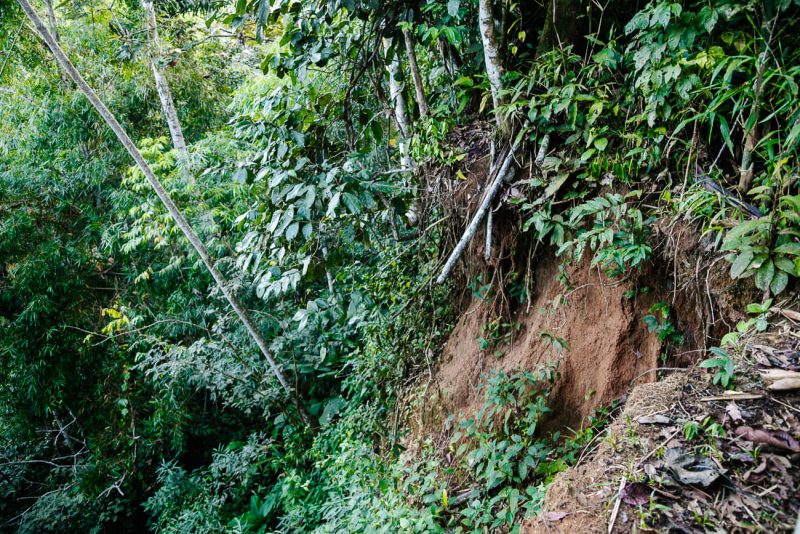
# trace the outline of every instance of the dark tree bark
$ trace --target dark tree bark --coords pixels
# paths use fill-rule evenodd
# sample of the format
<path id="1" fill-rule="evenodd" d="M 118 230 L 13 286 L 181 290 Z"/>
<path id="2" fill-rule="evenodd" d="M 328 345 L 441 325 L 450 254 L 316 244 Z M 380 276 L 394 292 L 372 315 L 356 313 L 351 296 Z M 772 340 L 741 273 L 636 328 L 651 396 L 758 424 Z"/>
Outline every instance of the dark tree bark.
<path id="1" fill-rule="evenodd" d="M 544 25 L 540 34 L 537 50 L 537 55 L 557 47 L 560 48 L 571 44 L 576 45 L 581 41 L 584 33 L 588 29 L 585 25 L 586 21 L 586 0 L 549 0 L 546 6 Z"/>

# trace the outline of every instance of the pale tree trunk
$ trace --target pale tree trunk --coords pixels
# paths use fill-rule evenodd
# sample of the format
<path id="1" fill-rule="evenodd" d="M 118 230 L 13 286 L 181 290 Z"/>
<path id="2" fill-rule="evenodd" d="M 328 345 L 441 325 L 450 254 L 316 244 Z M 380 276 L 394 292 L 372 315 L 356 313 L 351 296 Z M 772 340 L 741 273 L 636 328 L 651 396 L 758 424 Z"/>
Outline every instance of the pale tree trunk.
<path id="1" fill-rule="evenodd" d="M 186 160 L 187 152 L 185 140 L 177 112 L 168 83 L 158 63 L 162 58 L 162 49 L 158 34 L 156 16 L 154 6 L 151 0 L 142 0 L 141 4 L 145 13 L 148 36 L 152 50 L 150 64 L 161 105 L 162 111 L 166 119 L 174 148 L 182 159 Z"/>
<path id="2" fill-rule="evenodd" d="M 258 330 L 249 313 L 230 289 L 223 275 L 216 267 L 207 249 L 188 221 L 177 207 L 131 139 L 115 117 L 86 82 L 67 57 L 29 2 L 29 0 L 18 0 L 20 6 L 42 36 L 54 55 L 58 64 L 75 83 L 108 125 L 131 156 L 172 218 L 199 256 L 214 280 L 217 286 L 239 318 L 269 364 L 274 375 L 289 396 L 293 398 L 304 422 L 310 423 L 310 418 L 299 402 L 292 387 L 268 348 L 266 341 Z"/>
<path id="3" fill-rule="evenodd" d="M 486 72 L 491 88 L 491 93 L 494 107 L 497 126 L 501 133 L 505 134 L 507 129 L 505 122 L 501 116 L 498 109 L 504 102 L 504 98 L 501 93 L 503 89 L 502 80 L 503 68 L 495 34 L 492 0 L 479 0 L 479 27 L 483 46 Z"/>
<path id="4" fill-rule="evenodd" d="M 428 115 L 429 111 L 427 100 L 425 94 L 424 87 L 417 59 L 415 48 L 415 44 L 413 35 L 409 29 L 404 29 L 403 33 L 409 64 L 411 75 L 415 89 L 416 99 L 420 112 L 420 116 L 424 117 Z"/>
<path id="5" fill-rule="evenodd" d="M 56 42 L 60 42 L 60 37 L 59 35 L 57 21 L 54 10 L 51 0 L 44 0 L 45 5 L 46 9 L 46 14 L 48 22 L 48 27 Z"/>
<path id="6" fill-rule="evenodd" d="M 410 149 L 409 145 L 411 130 L 410 122 L 408 117 L 406 101 L 403 92 L 403 85 L 401 79 L 401 74 L 400 63 L 396 51 L 391 59 L 386 66 L 389 77 L 390 100 L 394 108 L 394 114 L 400 136 L 399 148 L 401 155 L 401 163 L 404 169 L 412 170 L 413 164 L 410 154 Z M 392 46 L 392 39 L 384 37 L 383 42 L 384 52 L 388 55 Z"/>

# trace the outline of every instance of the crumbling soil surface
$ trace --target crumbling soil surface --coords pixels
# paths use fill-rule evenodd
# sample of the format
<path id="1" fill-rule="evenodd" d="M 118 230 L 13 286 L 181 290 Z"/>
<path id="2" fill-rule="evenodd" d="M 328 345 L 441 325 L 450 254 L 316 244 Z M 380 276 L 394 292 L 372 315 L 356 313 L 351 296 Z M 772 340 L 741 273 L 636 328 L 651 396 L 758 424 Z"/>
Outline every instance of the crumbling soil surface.
<path id="1" fill-rule="evenodd" d="M 634 389 L 622 414 L 601 435 L 602 442 L 575 466 L 558 475 L 548 490 L 541 515 L 523 525 L 526 532 L 592 533 L 597 532 L 793 532 L 800 508 L 800 443 L 800 388 L 777 392 L 764 377 L 777 372 L 788 373 L 800 371 L 800 324 L 784 319 L 771 327 L 770 332 L 749 337 L 732 355 L 736 363 L 735 390 L 727 391 L 712 382 L 713 373 L 696 367 L 675 374 L 662 381 Z"/>
<path id="2" fill-rule="evenodd" d="M 527 532 L 589 533 L 606 531 L 613 497 L 618 489 L 620 480 L 627 472 L 645 454 L 648 443 L 646 439 L 636 442 L 628 442 L 638 430 L 640 425 L 636 422 L 639 417 L 652 417 L 669 412 L 680 396 L 686 377 L 684 373 L 677 373 L 662 381 L 638 386 L 633 389 L 623 411 L 590 448 L 582 456 L 576 465 L 559 475 L 547 491 L 542 513 L 535 519 L 524 524 L 523 530 Z"/>
<path id="3" fill-rule="evenodd" d="M 422 410 L 421 427 L 414 430 L 418 434 L 433 436 L 444 432 L 447 416 L 460 413 L 469 414 L 479 410 L 484 398 L 478 387 L 489 371 L 531 370 L 550 361 L 558 360 L 559 376 L 548 403 L 553 411 L 543 430 L 577 429 L 584 425 L 595 410 L 623 397 L 634 381 L 644 383 L 655 379 L 655 369 L 659 364 L 660 343 L 655 334 L 649 333 L 643 319 L 656 297 L 653 293 L 631 298 L 625 294 L 634 284 L 630 281 L 613 281 L 591 266 L 588 258 L 567 269 L 568 285 L 560 283 L 559 262 L 550 255 L 539 260 L 535 273 L 536 293 L 529 307 L 522 303 L 510 319 L 498 319 L 493 313 L 491 293 L 475 301 L 459 321 L 447 342 L 440 364 L 428 386 Z M 506 324 L 498 338 L 488 327 L 495 319 Z M 481 349 L 481 338 L 491 342 L 490 346 Z M 569 346 L 559 353 L 560 339 Z"/>

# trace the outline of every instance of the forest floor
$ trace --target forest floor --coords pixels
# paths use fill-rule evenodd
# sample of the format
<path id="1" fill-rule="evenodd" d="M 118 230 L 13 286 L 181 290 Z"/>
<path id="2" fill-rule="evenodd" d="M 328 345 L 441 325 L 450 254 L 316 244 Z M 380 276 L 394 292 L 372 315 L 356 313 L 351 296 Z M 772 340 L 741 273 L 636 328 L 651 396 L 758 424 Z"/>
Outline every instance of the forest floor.
<path id="1" fill-rule="evenodd" d="M 711 375 L 696 366 L 674 373 L 659 382 L 638 386 L 633 390 L 621 415 L 598 438 L 598 444 L 577 465 L 560 474 L 548 491 L 542 515 L 526 524 L 529 532 L 620 532 L 643 531 L 674 532 L 791 532 L 800 511 L 800 470 L 794 468 L 800 460 L 800 446 L 793 436 L 800 434 L 799 391 L 771 391 L 763 377 L 767 369 L 789 371 L 800 370 L 798 323 L 786 318 L 767 333 L 750 338 L 736 358 L 736 389 L 726 391 L 710 382 Z"/>

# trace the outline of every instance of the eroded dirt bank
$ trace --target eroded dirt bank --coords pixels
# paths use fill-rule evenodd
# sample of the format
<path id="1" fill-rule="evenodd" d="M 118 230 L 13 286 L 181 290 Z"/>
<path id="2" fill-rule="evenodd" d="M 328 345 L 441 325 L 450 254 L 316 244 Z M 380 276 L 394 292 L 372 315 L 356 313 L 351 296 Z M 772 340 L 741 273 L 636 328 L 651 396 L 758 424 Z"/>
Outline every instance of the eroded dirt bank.
<path id="1" fill-rule="evenodd" d="M 660 343 L 655 334 L 649 333 L 643 319 L 658 296 L 651 292 L 630 297 L 630 289 L 646 284 L 642 275 L 639 280 L 622 282 L 610 280 L 597 269 L 592 268 L 587 258 L 566 270 L 570 285 L 564 287 L 559 280 L 559 263 L 549 254 L 539 261 L 535 271 L 536 289 L 530 306 L 521 305 L 509 322 L 510 337 L 482 351 L 478 338 L 489 338 L 485 326 L 495 319 L 487 302 L 475 299 L 461 318 L 448 340 L 440 364 L 428 386 L 422 411 L 422 428 L 415 429 L 425 434 L 437 434 L 448 415 L 475 412 L 484 401 L 478 385 L 486 373 L 493 370 L 531 370 L 549 361 L 558 361 L 559 376 L 549 403 L 554 413 L 545 425 L 550 429 L 579 428 L 595 410 L 625 396 L 633 381 L 644 383 L 656 378 L 653 370 L 658 366 Z M 564 340 L 569 347 L 560 353 L 554 346 L 555 337 Z M 520 323 L 517 332 L 514 323 Z"/>

